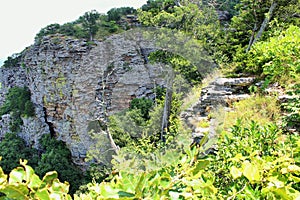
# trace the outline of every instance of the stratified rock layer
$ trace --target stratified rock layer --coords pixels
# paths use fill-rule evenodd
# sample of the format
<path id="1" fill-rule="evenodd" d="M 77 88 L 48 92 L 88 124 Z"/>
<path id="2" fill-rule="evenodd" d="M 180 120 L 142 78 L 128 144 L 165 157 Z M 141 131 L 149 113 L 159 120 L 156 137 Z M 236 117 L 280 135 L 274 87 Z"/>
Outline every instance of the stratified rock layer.
<path id="1" fill-rule="evenodd" d="M 89 133 L 91 125 L 98 121 L 105 121 L 108 115 L 128 108 L 130 100 L 137 97 L 151 97 L 153 88 L 158 85 L 164 85 L 161 66 L 148 63 L 147 56 L 155 48 L 150 41 L 144 41 L 131 33 L 131 35 L 124 34 L 113 36 L 102 42 L 89 43 L 84 40 L 75 40 L 61 35 L 47 36 L 41 42 L 26 49 L 23 54 L 22 66 L 0 69 L 0 80 L 2 84 L 0 91 L 0 103 L 3 104 L 7 92 L 9 88 L 17 86 L 21 87 L 28 86 L 32 94 L 31 99 L 35 106 L 36 117 L 23 119 L 23 126 L 19 134 L 29 144 L 38 146 L 37 142 L 41 135 L 49 133 L 61 140 L 65 141 L 72 153 L 73 159 L 79 163 L 85 158 L 90 146 L 94 143 Z M 2 130 L 8 130 L 9 115 L 2 119 L 4 128 Z M 0 131 L 0 136 L 4 135 L 6 131 Z"/>

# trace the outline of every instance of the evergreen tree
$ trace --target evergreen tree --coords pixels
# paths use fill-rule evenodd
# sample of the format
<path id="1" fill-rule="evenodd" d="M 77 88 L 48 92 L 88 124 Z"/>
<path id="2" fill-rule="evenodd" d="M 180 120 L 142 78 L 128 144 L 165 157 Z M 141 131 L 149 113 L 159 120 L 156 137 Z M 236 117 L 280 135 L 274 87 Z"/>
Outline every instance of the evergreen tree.
<path id="1" fill-rule="evenodd" d="M 87 32 L 89 36 L 89 40 L 92 41 L 94 36 L 98 30 L 99 28 L 98 24 L 97 23 L 98 18 L 99 20 L 100 15 L 96 10 L 92 10 L 92 11 L 87 12 L 82 16 L 79 19 L 82 24 L 83 27 L 86 32 L 87 30 Z"/>

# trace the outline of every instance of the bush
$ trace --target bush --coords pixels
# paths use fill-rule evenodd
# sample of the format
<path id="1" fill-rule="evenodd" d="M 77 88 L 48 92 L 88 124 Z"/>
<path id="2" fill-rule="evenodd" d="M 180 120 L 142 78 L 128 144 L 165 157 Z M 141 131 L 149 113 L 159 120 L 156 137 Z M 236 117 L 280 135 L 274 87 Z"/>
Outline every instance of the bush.
<path id="1" fill-rule="evenodd" d="M 10 88 L 6 96 L 5 102 L 4 103 L 0 109 L 0 115 L 9 114 L 11 114 L 12 119 L 12 123 L 10 128 L 12 132 L 16 132 L 20 130 L 20 124 L 21 126 L 23 122 L 21 118 L 22 117 L 32 117 L 35 115 L 34 106 L 32 102 L 31 101 L 31 95 L 30 90 L 26 87 L 12 87 L 14 88 Z"/>
<path id="2" fill-rule="evenodd" d="M 26 160 L 20 160 L 21 167 L 17 167 L 10 172 L 9 176 L 3 173 L 1 166 L 0 169 L 0 199 L 18 199 L 16 200 L 24 199 L 58 199 L 71 200 L 71 196 L 68 195 L 69 187 L 69 183 L 62 183 L 58 180 L 56 172 L 49 172 L 41 179 L 37 176 L 32 168 L 28 165 Z"/>
<path id="3" fill-rule="evenodd" d="M 114 8 L 110 9 L 107 13 L 108 19 L 108 21 L 114 21 L 116 22 L 120 20 L 122 16 L 130 14 L 132 14 L 136 13 L 136 10 L 134 8 L 130 7 L 123 7 L 119 8 Z"/>
<path id="4" fill-rule="evenodd" d="M 288 113 L 287 114 L 284 118 L 284 120 L 286 128 L 293 128 L 297 130 L 298 131 L 300 131 L 300 88 L 300 84 L 296 84 L 292 90 L 288 92 L 289 96 L 291 96 L 291 98 L 285 103 L 283 103 L 283 110 Z"/>
<path id="5" fill-rule="evenodd" d="M 137 109 L 139 109 L 143 118 L 146 120 L 148 120 L 150 119 L 149 112 L 153 105 L 153 101 L 144 97 L 142 98 L 136 98 L 131 101 L 130 106 L 130 110 Z"/>
<path id="6" fill-rule="evenodd" d="M 43 136 L 40 140 L 41 145 L 44 150 L 41 156 L 41 158 L 36 169 L 36 173 L 41 176 L 43 176 L 49 171 L 57 171 L 59 179 L 63 181 L 67 181 L 71 184 L 70 189 L 70 194 L 74 194 L 77 189 L 84 183 L 85 179 L 82 171 L 78 167 L 74 165 L 71 158 L 71 154 L 70 150 L 66 147 L 65 143 L 61 141 L 57 141 L 55 138 L 51 138 L 50 134 L 48 134 Z"/>
<path id="7" fill-rule="evenodd" d="M 21 60 L 21 54 L 13 54 L 13 55 L 8 57 L 7 60 L 4 61 L 3 67 L 7 68 L 12 67 L 17 67 Z"/>
<path id="8" fill-rule="evenodd" d="M 279 36 L 272 37 L 267 41 L 257 42 L 247 54 L 241 53 L 236 57 L 237 65 L 242 66 L 238 69 L 247 73 L 260 75 L 264 78 L 267 78 L 274 82 L 278 81 L 284 85 L 287 85 L 296 81 L 299 80 L 300 68 L 300 51 L 299 47 L 300 41 L 300 28 L 295 26 L 290 26 L 287 30 L 282 32 Z"/>
<path id="9" fill-rule="evenodd" d="M 37 150 L 26 146 L 25 141 L 13 133 L 7 133 L 4 138 L 0 143 L 0 149 L 1 149 L 0 153 L 0 157 L 2 157 L 2 159 L 0 163 L 5 173 L 7 173 L 19 165 L 19 160 L 22 159 L 28 159 L 31 166 L 36 167 L 38 162 L 38 154 Z"/>

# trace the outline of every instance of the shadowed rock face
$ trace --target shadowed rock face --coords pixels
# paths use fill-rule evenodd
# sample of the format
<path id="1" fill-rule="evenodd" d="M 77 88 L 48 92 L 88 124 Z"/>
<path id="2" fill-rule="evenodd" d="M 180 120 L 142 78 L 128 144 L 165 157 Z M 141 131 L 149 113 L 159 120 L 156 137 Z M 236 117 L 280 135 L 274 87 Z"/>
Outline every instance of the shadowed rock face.
<path id="1" fill-rule="evenodd" d="M 0 103 L 4 103 L 4 98 L 9 88 L 16 86 L 28 86 L 32 94 L 31 98 L 36 108 L 36 117 L 29 119 L 23 119 L 24 123 L 24 127 L 19 135 L 25 139 L 30 144 L 37 145 L 37 138 L 44 134 L 49 132 L 59 139 L 65 141 L 71 151 L 75 161 L 80 162 L 84 159 L 89 148 L 94 142 L 91 138 L 88 129 L 89 124 L 97 120 L 105 120 L 105 114 L 106 110 L 110 114 L 120 111 L 128 107 L 132 98 L 141 97 L 147 97 L 151 98 L 153 88 L 158 85 L 164 85 L 164 81 L 162 77 L 163 71 L 160 65 L 149 64 L 147 58 L 148 54 L 155 49 L 151 41 L 136 40 L 137 36 L 127 36 L 124 34 L 110 37 L 107 40 L 90 45 L 85 40 L 77 40 L 65 37 L 61 35 L 47 36 L 39 43 L 27 48 L 23 54 L 23 66 L 1 69 L 0 80 L 2 84 L 0 91 Z M 6 133 L 0 132 L 0 136 Z M 134 41 L 131 37 L 135 37 Z"/>

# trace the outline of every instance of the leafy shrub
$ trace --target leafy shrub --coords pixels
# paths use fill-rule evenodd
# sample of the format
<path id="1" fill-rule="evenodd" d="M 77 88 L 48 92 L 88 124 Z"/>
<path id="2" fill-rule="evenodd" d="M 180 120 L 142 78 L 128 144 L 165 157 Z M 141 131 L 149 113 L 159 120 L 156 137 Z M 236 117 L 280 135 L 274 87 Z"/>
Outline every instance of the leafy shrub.
<path id="1" fill-rule="evenodd" d="M 13 55 L 8 57 L 7 60 L 4 61 L 3 67 L 7 68 L 11 67 L 15 67 L 18 66 L 19 62 L 20 64 L 21 58 L 21 54 L 13 54 Z"/>
<path id="2" fill-rule="evenodd" d="M 62 183 L 58 180 L 56 172 L 49 172 L 41 179 L 36 175 L 31 167 L 27 165 L 27 161 L 25 159 L 24 161 L 20 160 L 21 167 L 18 167 L 12 170 L 8 177 L 4 172 L 0 166 L 0 193 L 1 199 L 14 199 L 18 200 L 25 199 L 60 199 L 71 200 L 71 196 L 68 194 L 69 186 L 68 182 Z"/>
<path id="3" fill-rule="evenodd" d="M 242 67 L 241 71 L 248 73 L 261 75 L 262 77 L 266 77 L 271 80 L 271 82 L 279 81 L 281 83 L 286 85 L 289 83 L 299 80 L 300 68 L 300 51 L 299 47 L 300 41 L 300 28 L 295 26 L 290 26 L 287 30 L 282 32 L 279 36 L 271 37 L 269 40 L 261 42 L 257 42 L 247 54 L 241 53 L 237 58 L 238 64 Z"/>
<path id="4" fill-rule="evenodd" d="M 129 109 L 131 110 L 134 109 L 139 109 L 142 115 L 142 116 L 145 120 L 149 120 L 150 118 L 149 114 L 150 110 L 151 109 L 153 105 L 153 101 L 150 99 L 148 99 L 144 97 L 142 98 L 136 98 L 131 101 Z"/>
<path id="5" fill-rule="evenodd" d="M 294 199 L 300 195 L 297 189 L 297 182 L 300 168 L 295 165 L 295 162 L 298 158 L 292 152 L 298 152 L 297 147 L 299 136 L 294 136 L 290 137 L 282 134 L 281 130 L 274 124 L 259 125 L 258 123 L 253 121 L 248 123 L 248 125 L 242 125 L 239 120 L 230 132 L 223 132 L 220 136 L 218 143 L 219 150 L 212 166 L 211 170 L 216 171 L 216 182 L 215 186 L 219 189 L 220 194 L 225 198 L 232 197 L 240 198 L 265 199 L 278 199 L 287 198 Z"/>
<path id="6" fill-rule="evenodd" d="M 296 84 L 291 91 L 288 92 L 288 93 L 291 97 L 292 98 L 288 100 L 288 102 L 282 104 L 284 111 L 288 113 L 287 114 L 284 118 L 285 126 L 286 124 L 287 128 L 294 128 L 298 131 L 300 131 L 300 88 L 300 84 Z"/>
<path id="7" fill-rule="evenodd" d="M 202 77 L 202 76 L 198 68 L 189 61 L 182 57 L 183 56 L 173 54 L 173 53 L 161 50 L 157 50 L 157 51 L 150 53 L 149 58 L 152 62 L 161 62 L 165 64 L 171 65 L 174 71 L 179 73 L 183 75 L 186 80 L 191 84 L 197 84 L 201 83 Z"/>
<path id="8" fill-rule="evenodd" d="M 31 95 L 30 90 L 26 87 L 12 87 L 14 88 L 10 88 L 6 96 L 5 102 L 4 103 L 0 109 L 0 115 L 9 114 L 11 114 L 12 119 L 12 123 L 10 128 L 12 132 L 16 132 L 20 130 L 20 124 L 21 126 L 23 122 L 21 118 L 22 117 L 31 117 L 35 115 L 34 105 L 31 101 Z"/>
<path id="9" fill-rule="evenodd" d="M 60 180 L 67 181 L 71 184 L 70 189 L 70 193 L 73 194 L 85 180 L 83 173 L 78 167 L 73 164 L 71 157 L 71 152 L 66 146 L 64 142 L 56 140 L 55 138 L 51 138 L 50 134 L 42 136 L 40 141 L 41 145 L 44 150 L 39 161 L 38 165 L 35 169 L 37 174 L 41 176 L 45 175 L 49 171 L 58 171 L 58 176 Z"/>
<path id="10" fill-rule="evenodd" d="M 7 133 L 4 138 L 0 143 L 0 149 L 1 149 L 0 153 L 0 157 L 2 157 L 2 159 L 0 162 L 0 164 L 5 173 L 7 173 L 13 169 L 14 168 L 18 166 L 20 158 L 21 159 L 28 159 L 31 166 L 36 167 L 38 163 L 38 153 L 36 149 L 33 149 L 29 147 L 25 144 L 25 141 L 13 133 Z"/>
<path id="11" fill-rule="evenodd" d="M 136 10 L 134 8 L 130 7 L 122 7 L 120 8 L 114 8 L 110 9 L 107 13 L 108 21 L 114 21 L 116 22 L 120 20 L 122 16 L 130 14 L 132 14 L 136 13 Z"/>

